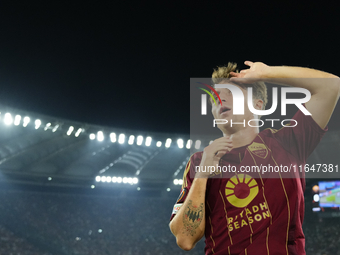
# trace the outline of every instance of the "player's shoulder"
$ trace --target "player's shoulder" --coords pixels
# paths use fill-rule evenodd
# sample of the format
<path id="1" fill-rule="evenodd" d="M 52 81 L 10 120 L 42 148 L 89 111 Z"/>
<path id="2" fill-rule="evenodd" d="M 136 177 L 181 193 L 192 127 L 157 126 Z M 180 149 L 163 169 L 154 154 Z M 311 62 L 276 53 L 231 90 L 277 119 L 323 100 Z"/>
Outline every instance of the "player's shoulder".
<path id="1" fill-rule="evenodd" d="M 267 128 L 263 130 L 258 134 L 260 134 L 264 136 L 273 136 L 277 135 L 281 133 L 281 131 L 283 131 L 285 127 L 292 125 L 290 123 L 285 125 L 279 129 Z"/>
<path id="2" fill-rule="evenodd" d="M 195 165 L 200 164 L 202 158 L 203 152 L 204 151 L 201 151 L 197 152 L 191 155 L 189 162 L 190 162 Z"/>

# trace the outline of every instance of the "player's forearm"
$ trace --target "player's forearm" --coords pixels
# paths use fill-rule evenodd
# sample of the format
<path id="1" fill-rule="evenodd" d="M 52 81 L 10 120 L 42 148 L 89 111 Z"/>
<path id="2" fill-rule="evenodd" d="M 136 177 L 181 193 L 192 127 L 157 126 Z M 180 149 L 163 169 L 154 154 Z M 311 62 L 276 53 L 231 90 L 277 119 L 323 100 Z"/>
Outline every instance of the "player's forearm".
<path id="1" fill-rule="evenodd" d="M 312 95 L 322 91 L 326 90 L 332 93 L 337 93 L 339 90 L 339 77 L 335 75 L 326 72 L 308 68 L 301 67 L 279 66 L 270 66 L 265 71 L 262 76 L 264 81 L 285 85 L 300 87 L 304 88 L 310 91 Z"/>
<path id="2" fill-rule="evenodd" d="M 205 231 L 205 194 L 206 190 L 207 178 L 196 178 L 193 182 L 187 197 L 185 201 L 180 209 L 172 220 L 170 224 L 170 228 L 173 234 L 175 235 L 177 243 L 179 247 L 185 250 L 191 250 L 195 245 L 202 237 Z"/>

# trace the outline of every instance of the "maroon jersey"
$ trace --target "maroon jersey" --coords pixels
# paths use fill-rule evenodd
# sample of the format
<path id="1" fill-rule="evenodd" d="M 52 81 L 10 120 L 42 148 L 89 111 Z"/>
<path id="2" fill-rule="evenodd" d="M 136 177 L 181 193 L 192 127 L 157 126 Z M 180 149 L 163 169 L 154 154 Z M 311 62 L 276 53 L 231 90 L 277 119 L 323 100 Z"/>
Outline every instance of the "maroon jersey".
<path id="1" fill-rule="evenodd" d="M 304 174 L 300 172 L 299 165 L 304 165 L 307 158 L 312 152 L 320 141 L 327 129 L 323 130 L 310 116 L 306 116 L 299 110 L 293 118 L 299 124 L 294 127 L 284 127 L 279 130 L 266 129 L 259 133 L 251 144 L 233 149 L 221 158 L 219 166 L 231 166 L 238 170 L 234 172 L 222 172 L 218 178 L 209 178 L 207 185 L 205 209 L 206 215 L 205 237 L 206 241 L 205 254 L 217 254 L 224 255 L 228 254 L 249 255 L 276 254 L 305 255 L 305 239 L 302 228 L 304 213 L 304 193 L 305 185 Z M 197 152 L 191 156 L 186 168 L 184 175 L 181 195 L 173 210 L 172 219 L 184 201 L 190 189 L 196 169 L 200 164 L 202 152 Z M 271 173 L 255 172 L 246 172 L 246 167 L 257 166 L 278 167 L 283 166 L 290 167 L 289 172 L 284 172 L 282 167 L 280 171 Z M 290 124 L 295 126 L 295 121 Z"/>

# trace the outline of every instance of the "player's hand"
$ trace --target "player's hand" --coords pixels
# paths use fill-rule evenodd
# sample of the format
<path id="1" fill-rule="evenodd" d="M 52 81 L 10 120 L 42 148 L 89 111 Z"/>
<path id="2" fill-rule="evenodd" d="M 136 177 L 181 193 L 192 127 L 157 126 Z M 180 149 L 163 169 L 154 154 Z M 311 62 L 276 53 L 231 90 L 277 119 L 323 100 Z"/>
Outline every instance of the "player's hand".
<path id="1" fill-rule="evenodd" d="M 217 167 L 222 156 L 224 155 L 233 148 L 233 145 L 231 137 L 227 136 L 229 137 L 222 137 L 215 140 L 208 146 L 204 148 L 201 162 L 200 166 L 204 167 L 213 166 Z M 198 172 L 196 173 L 196 177 L 207 178 L 209 177 L 210 173 L 209 171 L 205 172 Z"/>
<path id="2" fill-rule="evenodd" d="M 244 69 L 239 72 L 241 73 L 231 72 L 230 71 L 231 78 L 230 80 L 235 82 L 238 83 L 245 83 L 245 84 L 249 83 L 253 83 L 265 78 L 265 73 L 269 70 L 269 66 L 261 62 L 256 62 L 246 61 L 243 63 L 251 68 L 247 69 Z"/>

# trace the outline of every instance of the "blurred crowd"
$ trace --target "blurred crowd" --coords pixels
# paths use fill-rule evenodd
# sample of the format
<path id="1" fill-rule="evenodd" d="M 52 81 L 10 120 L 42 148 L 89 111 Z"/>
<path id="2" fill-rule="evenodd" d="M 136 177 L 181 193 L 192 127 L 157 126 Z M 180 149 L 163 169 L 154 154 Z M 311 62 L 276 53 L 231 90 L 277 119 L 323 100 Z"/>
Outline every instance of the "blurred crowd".
<path id="1" fill-rule="evenodd" d="M 137 255 L 198 254 L 204 254 L 204 243 L 202 239 L 191 252 L 184 252 L 177 247 L 175 240 L 169 229 L 168 225 L 173 205 L 175 201 L 168 198 L 134 197 L 130 195 L 117 197 L 113 196 L 83 195 L 55 193 L 18 191 L 8 191 L 0 190 L 0 254 L 13 255 Z M 340 223 L 338 219 L 332 219 L 327 222 L 315 222 L 315 224 L 305 224 L 306 246 L 307 255 L 340 255 Z"/>

